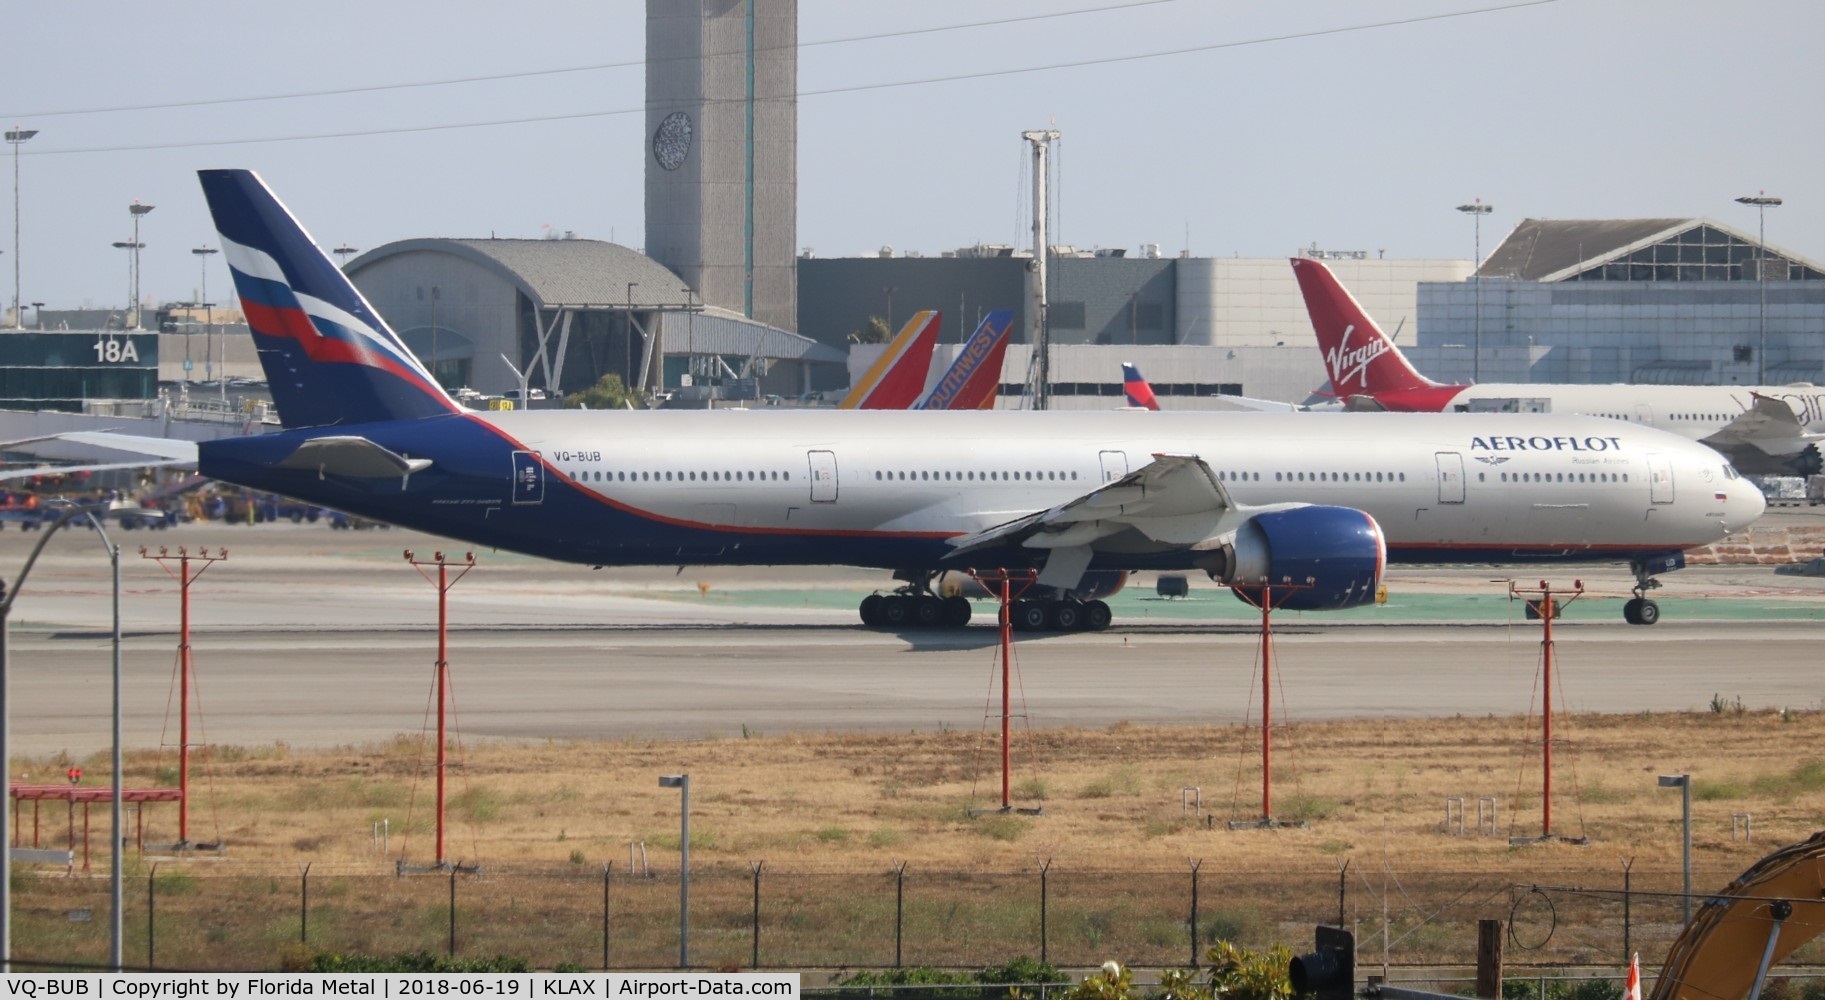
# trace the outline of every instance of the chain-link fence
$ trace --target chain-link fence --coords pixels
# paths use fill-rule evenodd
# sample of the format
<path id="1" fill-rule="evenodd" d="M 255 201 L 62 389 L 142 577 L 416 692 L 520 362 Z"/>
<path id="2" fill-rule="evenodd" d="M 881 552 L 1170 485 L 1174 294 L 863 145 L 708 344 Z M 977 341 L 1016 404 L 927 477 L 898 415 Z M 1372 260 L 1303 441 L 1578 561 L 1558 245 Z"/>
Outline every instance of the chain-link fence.
<path id="1" fill-rule="evenodd" d="M 760 864 L 695 870 L 688 881 L 688 934 L 681 957 L 679 873 L 635 874 L 610 868 L 429 873 L 226 873 L 203 864 L 163 867 L 127 879 L 123 916 L 125 961 L 146 968 L 234 971 L 274 969 L 316 952 L 520 957 L 539 968 L 672 968 L 683 958 L 694 968 L 850 969 L 924 965 L 961 968 L 996 965 L 1025 954 L 1062 967 L 1092 967 L 1113 958 L 1138 967 L 1190 966 L 1218 938 L 1254 948 L 1309 945 L 1314 924 L 1341 922 L 1355 931 L 1359 970 L 1464 964 L 1474 957 L 1479 919 L 1503 921 L 1510 964 L 1540 967 L 1620 966 L 1631 952 L 1663 956 L 1682 925 L 1679 871 L 1402 872 L 1347 866 L 1329 871 L 1224 871 L 1205 862 L 1175 871 L 1081 871 L 1050 864 L 1023 871 L 979 872 L 901 869 L 870 872 L 791 872 Z M 15 872 L 13 935 L 15 965 L 101 965 L 108 951 L 107 879 Z M 1793 957 L 1798 963 L 1825 961 L 1825 949 L 1814 943 Z M 1707 871 L 1694 876 L 1698 885 L 1723 884 L 1734 872 Z"/>

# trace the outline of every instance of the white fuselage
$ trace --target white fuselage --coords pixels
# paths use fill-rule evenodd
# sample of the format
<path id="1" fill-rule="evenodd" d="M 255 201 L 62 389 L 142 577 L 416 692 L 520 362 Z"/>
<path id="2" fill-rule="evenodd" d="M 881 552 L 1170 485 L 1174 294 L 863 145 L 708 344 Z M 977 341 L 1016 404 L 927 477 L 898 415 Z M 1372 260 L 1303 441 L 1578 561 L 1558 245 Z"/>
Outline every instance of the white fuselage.
<path id="1" fill-rule="evenodd" d="M 1164 453 L 1201 456 L 1237 504 L 1310 503 L 1360 508 L 1380 522 L 1391 556 L 1408 560 L 1601 559 L 1708 544 L 1745 527 L 1763 510 L 1762 496 L 1710 448 L 1639 425 L 1571 415 L 1449 414 L 1276 414 L 1159 412 L 1002 412 L 792 411 L 766 410 L 621 412 L 540 411 L 486 415 L 489 422 L 540 458 L 551 489 L 580 490 L 605 505 L 678 531 L 701 529 L 802 535 L 808 562 L 843 563 L 846 545 L 886 537 L 944 539 L 994 526 L 1074 499 Z"/>

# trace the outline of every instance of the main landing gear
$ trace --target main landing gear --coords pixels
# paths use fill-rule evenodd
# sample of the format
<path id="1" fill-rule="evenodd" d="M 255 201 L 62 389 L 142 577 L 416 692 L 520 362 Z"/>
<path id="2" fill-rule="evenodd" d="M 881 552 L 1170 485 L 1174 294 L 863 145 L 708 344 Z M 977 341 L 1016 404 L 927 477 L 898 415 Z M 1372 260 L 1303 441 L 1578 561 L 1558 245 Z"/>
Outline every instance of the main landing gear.
<path id="1" fill-rule="evenodd" d="M 905 628 L 961 627 L 968 623 L 973 609 L 968 599 L 960 595 L 941 596 L 932 589 L 933 571 L 901 571 L 895 572 L 895 579 L 905 581 L 905 585 L 888 594 L 873 593 L 864 598 L 858 606 L 861 623 L 872 627 Z"/>
<path id="2" fill-rule="evenodd" d="M 1636 584 L 1632 591 L 1635 596 L 1624 604 L 1623 615 L 1626 622 L 1635 625 L 1654 625 L 1659 621 L 1660 613 L 1657 603 L 1645 596 L 1648 591 L 1662 587 L 1661 582 L 1652 575 L 1653 568 L 1646 561 L 1633 561 L 1630 567 L 1636 578 Z"/>
<path id="3" fill-rule="evenodd" d="M 959 595 L 941 596 L 932 590 L 931 581 L 935 574 L 901 572 L 895 578 L 907 581 L 906 585 L 888 594 L 873 593 L 862 600 L 858 610 L 862 623 L 872 627 L 907 628 L 963 627 L 972 616 L 972 605 L 968 599 Z M 1112 623 L 1112 611 L 1102 600 L 1082 600 L 1067 595 L 1047 597 L 1023 597 L 1010 603 L 1011 626 L 1016 630 L 1030 632 L 1102 631 Z"/>

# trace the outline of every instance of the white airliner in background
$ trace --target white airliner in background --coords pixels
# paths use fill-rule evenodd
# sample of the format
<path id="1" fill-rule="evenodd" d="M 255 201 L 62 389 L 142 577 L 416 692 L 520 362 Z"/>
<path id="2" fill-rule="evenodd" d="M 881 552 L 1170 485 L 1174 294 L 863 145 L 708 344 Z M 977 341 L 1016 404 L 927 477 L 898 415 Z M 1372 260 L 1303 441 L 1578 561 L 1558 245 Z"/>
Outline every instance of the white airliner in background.
<path id="1" fill-rule="evenodd" d="M 1291 262 L 1305 299 L 1334 394 L 1348 409 L 1408 412 L 1545 412 L 1602 416 L 1666 430 L 1717 448 L 1743 473 L 1809 476 L 1822 471 L 1818 442 L 1825 437 L 1825 388 L 1804 384 L 1784 386 L 1670 386 L 1623 384 L 1440 384 L 1421 376 L 1322 262 L 1294 257 Z"/>
<path id="2" fill-rule="evenodd" d="M 1110 612 L 1094 591 L 1126 570 L 1196 568 L 1241 591 L 1292 586 L 1288 608 L 1333 609 L 1371 603 L 1387 561 L 1629 562 L 1639 581 L 1628 619 L 1651 624 L 1659 612 L 1640 594 L 1688 550 L 1745 527 L 1763 511 L 1762 496 L 1710 448 L 1649 428 L 1572 415 L 1423 415 L 954 411 L 471 411 L 455 404 L 254 174 L 212 169 L 200 177 L 285 429 L 278 433 L 201 443 L 197 466 L 204 475 L 483 545 L 591 565 L 842 564 L 893 569 L 908 587 L 861 602 L 868 624 L 963 624 L 969 602 L 932 594 L 930 580 L 942 569 L 1038 568 L 1042 597 L 1021 602 L 1015 617 L 1025 628 L 1105 628 Z"/>

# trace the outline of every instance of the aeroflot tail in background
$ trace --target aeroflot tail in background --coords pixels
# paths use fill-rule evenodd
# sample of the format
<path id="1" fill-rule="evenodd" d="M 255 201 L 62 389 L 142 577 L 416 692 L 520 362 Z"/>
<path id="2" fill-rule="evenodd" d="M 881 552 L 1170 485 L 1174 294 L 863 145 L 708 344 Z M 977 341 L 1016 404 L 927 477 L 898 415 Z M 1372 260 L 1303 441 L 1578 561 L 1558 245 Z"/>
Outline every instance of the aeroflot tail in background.
<path id="1" fill-rule="evenodd" d="M 1309 311 L 1331 386 L 1346 409 L 1409 412 L 1473 411 L 1488 412 L 1545 412 L 1602 416 L 1666 430 L 1711 446 L 1726 455 L 1738 470 L 1749 474 L 1812 475 L 1822 471 L 1818 442 L 1825 437 L 1825 389 L 1809 385 L 1743 387 L 1610 384 L 1440 384 L 1421 376 L 1322 262 L 1296 257 L 1291 262 Z"/>
<path id="2" fill-rule="evenodd" d="M 985 316 L 974 333 L 961 346 L 952 364 L 934 385 L 930 393 L 913 408 L 920 409 L 978 410 L 992 409 L 996 401 L 1005 354 L 1010 338 L 1013 315 L 1011 310 L 994 310 Z"/>
<path id="3" fill-rule="evenodd" d="M 932 357 L 941 325 L 941 313 L 929 310 L 916 313 L 888 345 L 880 357 L 856 383 L 838 406 L 843 409 L 905 409 L 914 405 L 924 391 Z"/>

